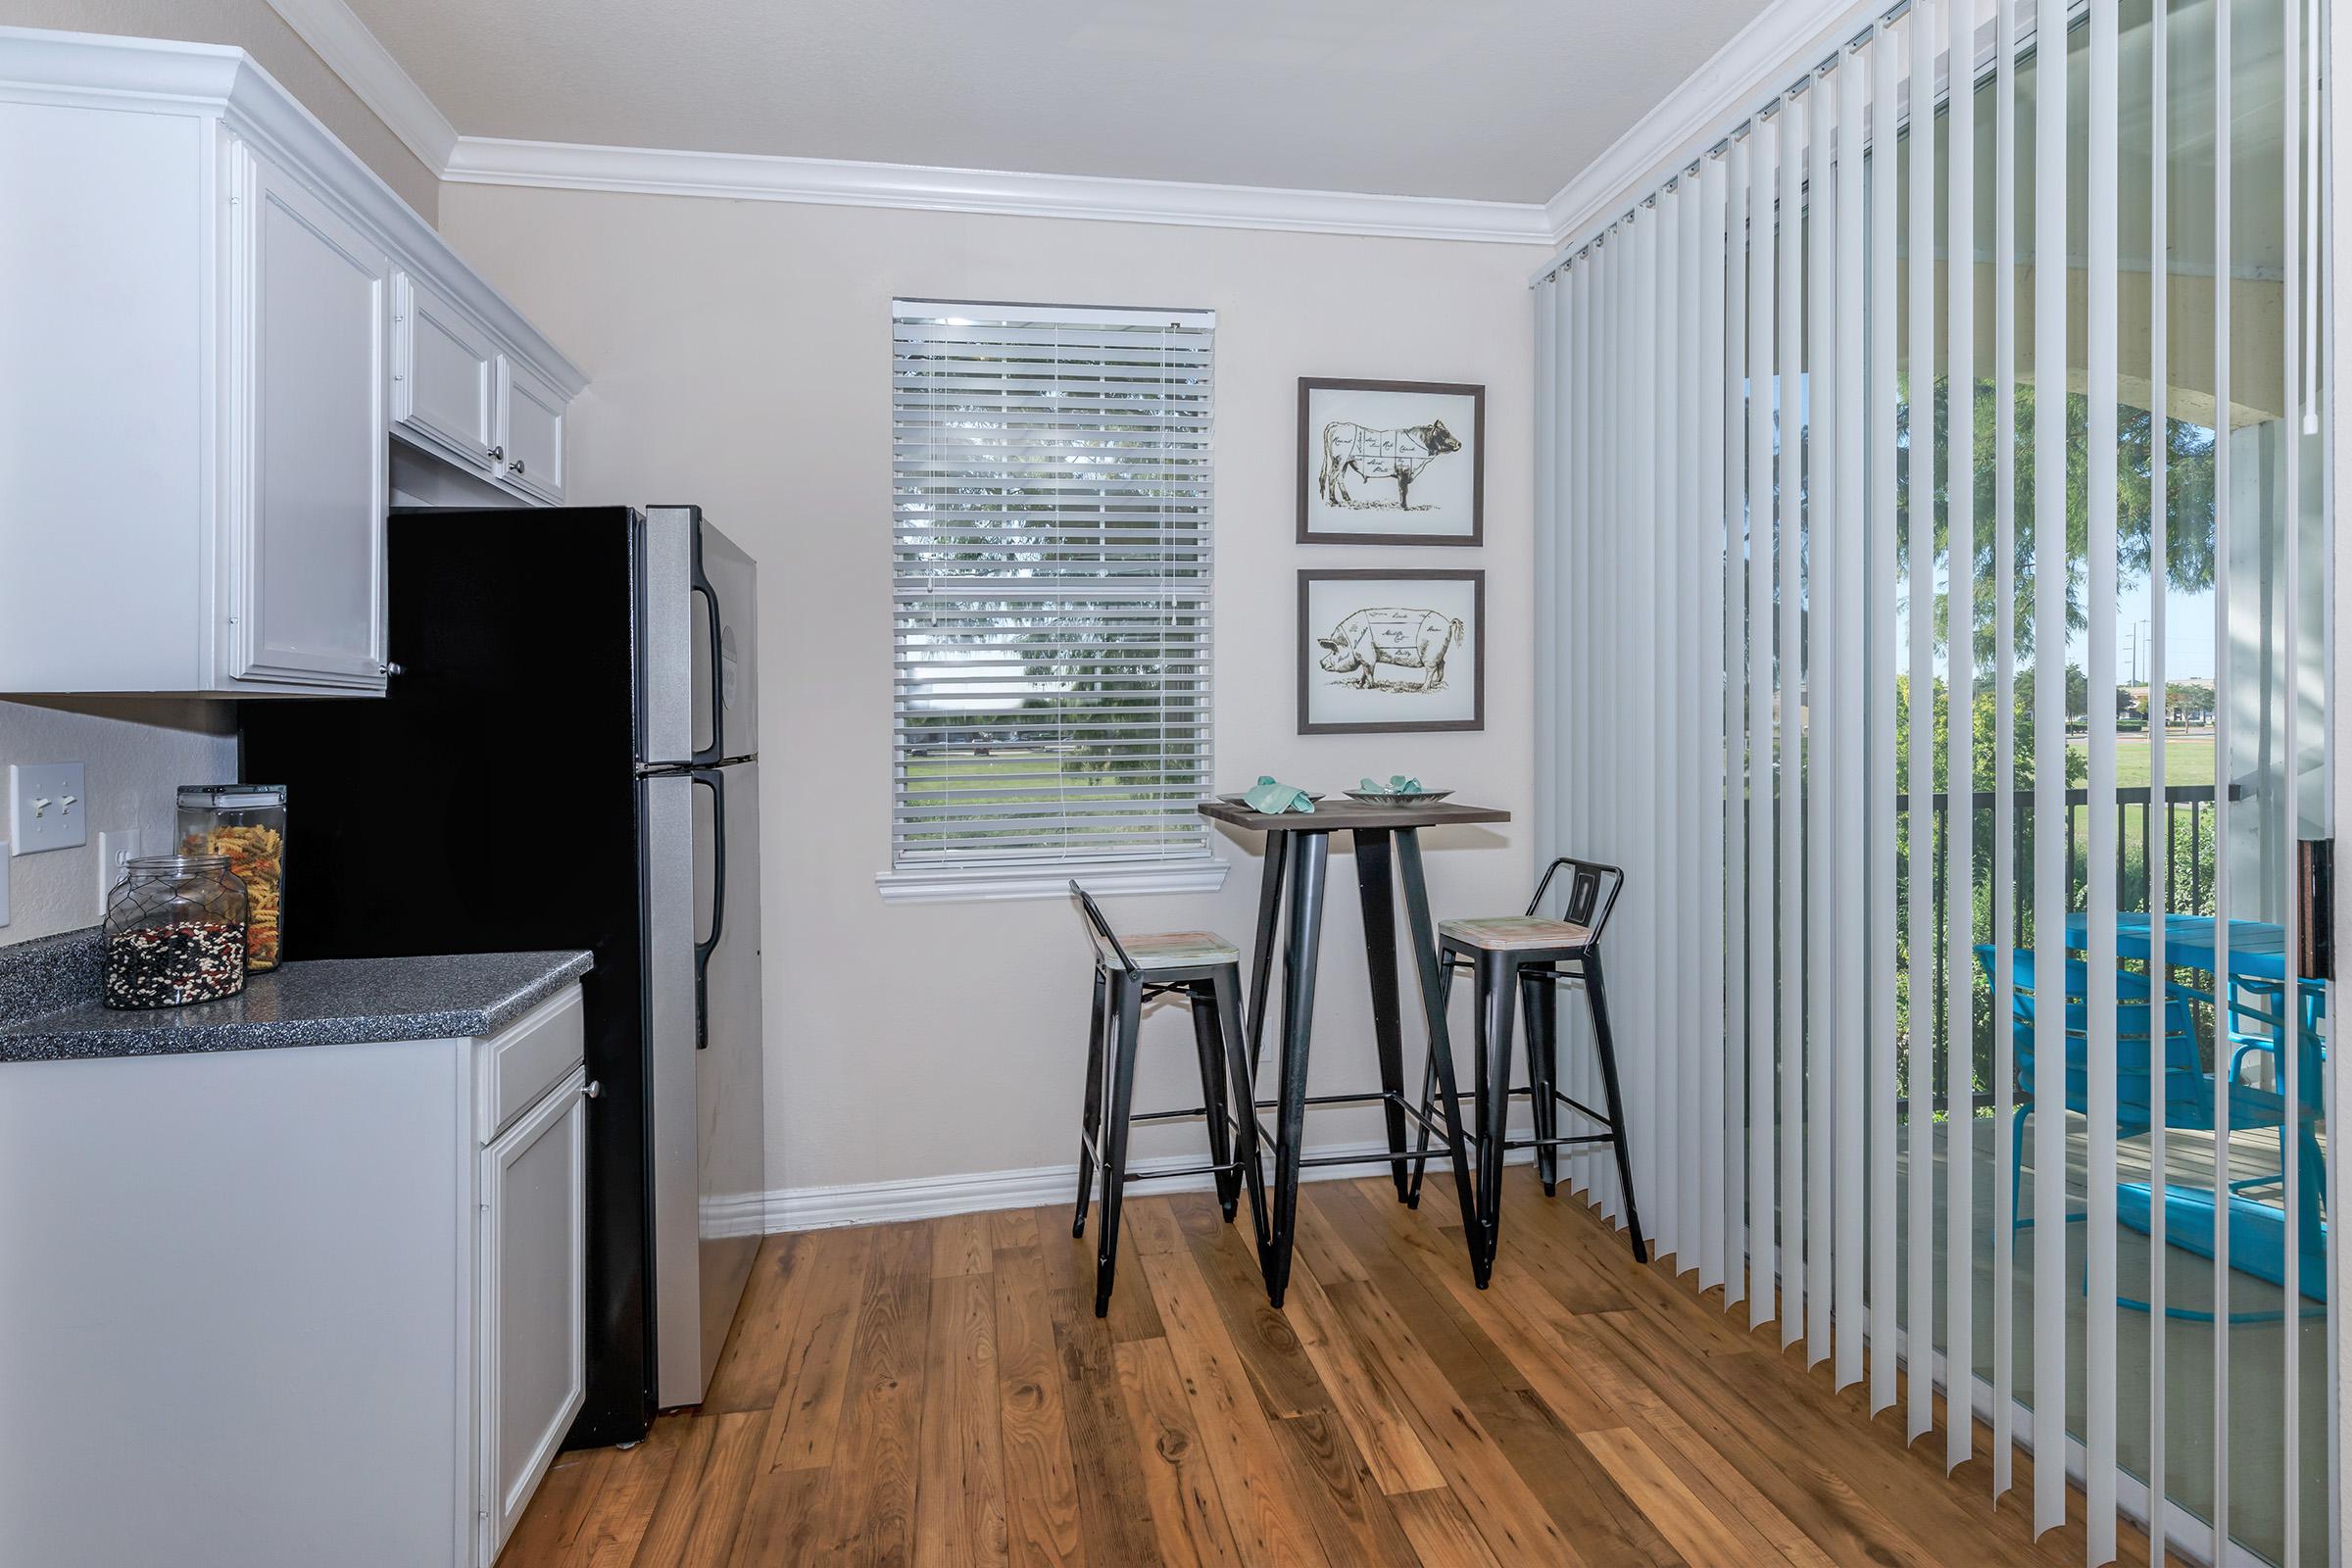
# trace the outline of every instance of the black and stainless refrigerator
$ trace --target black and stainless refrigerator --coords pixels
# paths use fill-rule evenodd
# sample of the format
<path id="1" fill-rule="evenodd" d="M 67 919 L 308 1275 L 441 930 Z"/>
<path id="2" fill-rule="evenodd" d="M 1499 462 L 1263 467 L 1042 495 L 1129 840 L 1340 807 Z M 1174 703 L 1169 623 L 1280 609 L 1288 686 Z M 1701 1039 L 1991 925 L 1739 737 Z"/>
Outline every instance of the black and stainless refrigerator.
<path id="1" fill-rule="evenodd" d="M 391 673 L 383 698 L 245 704 L 241 713 L 242 772 L 288 786 L 287 956 L 292 959 L 588 948 L 596 963 L 585 979 L 587 1073 L 601 1088 L 589 1107 L 587 1398 L 567 1445 L 598 1446 L 641 1439 L 658 1408 L 701 1401 L 757 1251 L 764 1192 L 755 563 L 690 506 L 503 511 L 401 510 L 390 517 L 387 561 Z"/>

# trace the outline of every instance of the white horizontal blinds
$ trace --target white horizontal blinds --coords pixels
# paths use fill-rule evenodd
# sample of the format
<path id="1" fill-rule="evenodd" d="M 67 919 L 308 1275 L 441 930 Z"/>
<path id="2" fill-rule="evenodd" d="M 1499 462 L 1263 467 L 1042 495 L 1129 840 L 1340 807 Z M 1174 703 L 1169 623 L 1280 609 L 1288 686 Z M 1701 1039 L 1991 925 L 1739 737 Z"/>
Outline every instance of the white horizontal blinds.
<path id="1" fill-rule="evenodd" d="M 1818 77 L 1806 95 L 1811 112 L 1805 228 L 1807 442 L 1805 460 L 1805 525 L 1804 665 L 1807 701 L 1803 785 L 1806 853 L 1802 888 L 1805 932 L 1803 1132 L 1806 1204 L 1806 1362 L 1815 1364 L 1830 1356 L 1834 1212 L 1833 896 L 1832 879 L 1835 674 L 1830 656 L 1834 617 L 1841 607 L 1834 592 L 1837 478 L 1834 451 L 1838 384 L 1832 363 L 1836 317 L 1834 238 L 1836 183 L 1831 158 L 1838 126 L 1833 83 Z"/>
<path id="2" fill-rule="evenodd" d="M 1871 1183 L 1869 1257 L 1871 1328 L 1870 1405 L 1873 1414 L 1895 1403 L 1899 1337 L 1897 1274 L 1895 956 L 1895 691 L 1891 672 L 1896 586 L 1896 432 L 1901 391 L 1896 372 L 1896 277 L 1898 25 L 1887 22 L 1879 27 L 1872 49 L 1872 111 L 1868 302 L 1870 503 L 1866 526 L 1869 590 L 1866 603 L 1867 743 L 1871 808 L 1865 820 L 1868 858 L 1870 1152 Z"/>
<path id="3" fill-rule="evenodd" d="M 1866 1327 L 1862 1306 L 1866 1168 L 1865 996 L 1867 975 L 1864 834 L 1858 830 L 1866 820 L 1864 518 L 1867 497 L 1863 312 L 1853 307 L 1862 299 L 1865 214 L 1863 146 L 1867 44 L 1848 54 L 1834 75 L 1841 152 L 1835 171 L 1835 416 L 1834 656 L 1828 661 L 1835 685 L 1833 764 L 1836 819 L 1845 830 L 1834 835 L 1835 894 L 1831 899 L 1835 944 L 1837 1212 L 1834 1265 L 1835 1384 L 1841 1389 L 1861 1379 Z"/>
<path id="4" fill-rule="evenodd" d="M 1933 624 L 1934 607 L 1936 259 L 1935 98 L 1937 44 L 1935 0 L 1916 0 L 1908 16 L 1911 119 L 1907 143 L 1907 348 L 1906 557 L 1908 603 L 1908 753 L 1904 931 L 1908 971 L 1904 1114 L 1907 1393 L 1907 1437 L 1916 1438 L 1933 1426 L 1933 1382 L 1927 1373 L 1935 1342 L 1933 1201 L 1936 1182 L 1933 1151 L 1934 1041 L 1936 1037 L 1933 763 Z"/>
<path id="5" fill-rule="evenodd" d="M 1774 348 L 1776 200 L 1779 172 L 1779 131 L 1774 118 L 1758 117 L 1750 131 L 1748 408 L 1748 569 L 1747 596 L 1748 693 L 1748 1078 L 1749 1321 L 1752 1328 L 1774 1318 L 1777 1240 L 1775 1073 L 1776 1002 L 1774 773 Z"/>
<path id="6" fill-rule="evenodd" d="M 1973 719 L 1975 539 L 1974 520 L 1975 416 L 1975 96 L 1972 83 L 1976 7 L 1972 0 L 1947 5 L 1949 90 L 1946 120 L 1946 708 L 1947 719 L 1945 866 L 1945 1336 L 1947 1390 L 1965 1389 L 1974 1375 L 1974 1236 L 1972 1221 L 1975 1164 L 1973 994 L 1974 850 Z M 1973 1457 L 1974 1425 L 1954 1399 L 1946 1411 L 1946 1469 Z"/>
<path id="7" fill-rule="evenodd" d="M 1994 956 L 1991 990 L 1993 1125 L 1992 1246 L 1992 1494 L 1997 1500 L 2013 1483 L 2015 1228 L 2006 1221 L 2014 1210 L 2015 1069 L 2013 1036 L 2015 910 L 2015 543 L 2017 109 L 2016 55 L 2018 0 L 1996 0 L 1993 269 L 1993 584 L 1994 701 L 1992 865 L 1988 899 Z"/>
<path id="8" fill-rule="evenodd" d="M 1803 1337 L 1805 1315 L 1803 1119 L 1804 1071 L 1802 874 L 1805 864 L 1801 813 L 1803 764 L 1801 615 L 1803 409 L 1802 191 L 1810 93 L 1789 95 L 1780 116 L 1782 143 L 1779 224 L 1777 539 L 1778 602 L 1776 716 L 1779 734 L 1777 788 L 1778 858 L 1779 1143 L 1781 1338 L 1784 1347 Z"/>
<path id="9" fill-rule="evenodd" d="M 1701 1007 L 1692 1047 L 1701 1088 L 1695 1102 L 1698 1118 L 1699 1285 L 1706 1289 L 1726 1281 L 1726 1079 L 1723 1048 L 1730 1020 L 1726 988 L 1726 806 L 1728 802 L 1725 614 L 1727 439 L 1734 384 L 1727 368 L 1727 154 L 1708 157 L 1701 172 L 1701 251 L 1698 271 L 1698 370 L 1691 391 L 1698 441 L 1697 492 L 1690 510 L 1703 526 L 1690 557 L 1699 579 L 1695 601 L 1700 610 L 1689 639 L 1698 661 L 1699 679 L 1690 693 L 1701 746 L 1692 767 L 1701 816 L 1699 877 L 1688 911 L 1699 935 L 1695 968 Z"/>
<path id="10" fill-rule="evenodd" d="M 2086 482 L 2087 690 L 2102 697 L 2088 703 L 2087 847 L 2086 1233 L 2084 1326 L 2086 1563 L 2094 1568 L 2115 1558 L 2117 1424 L 2117 1126 L 2118 1104 L 2116 714 L 2117 538 L 2117 369 L 2119 67 L 2116 5 L 2090 6 L 2086 92 L 2087 138 L 2086 421 Z"/>
<path id="11" fill-rule="evenodd" d="M 1746 1057 L 1749 1025 L 1747 968 L 1750 936 L 1746 905 L 1747 860 L 1746 573 L 1745 564 L 1748 357 L 1748 239 L 1753 155 L 1748 137 L 1734 139 L 1727 151 L 1726 372 L 1724 381 L 1725 485 L 1724 630 L 1726 756 L 1724 926 L 1726 934 L 1726 1018 L 1723 1060 L 1725 1154 L 1726 1307 L 1739 1303 L 1746 1296 L 1748 1134 Z"/>
<path id="12" fill-rule="evenodd" d="M 2066 636 L 2067 540 L 2066 401 L 2050 393 L 2067 385 L 2067 0 L 2036 0 L 2036 92 L 2034 313 L 2034 974 L 2063 977 L 2066 958 L 2063 932 L 2069 878 L 2064 826 L 2066 731 L 2064 679 L 2045 678 L 2044 661 L 2063 670 Z M 2066 1117 L 2058 1112 L 2067 1048 L 2064 1007 L 2037 1004 L 2033 1022 L 2037 1110 L 2031 1118 L 2034 1178 L 2034 1453 L 2052 1457 L 2064 1451 L 2068 1376 L 2066 1234 Z M 2034 1525 L 2036 1533 L 2065 1523 L 2065 1468 L 2044 1458 L 2034 1466 Z"/>
<path id="13" fill-rule="evenodd" d="M 1187 858 L 1206 855 L 1204 825 L 1194 806 L 1209 786 L 1211 315 L 1196 312 L 1053 309 L 902 301 L 894 303 L 894 863 L 903 866 Z"/>

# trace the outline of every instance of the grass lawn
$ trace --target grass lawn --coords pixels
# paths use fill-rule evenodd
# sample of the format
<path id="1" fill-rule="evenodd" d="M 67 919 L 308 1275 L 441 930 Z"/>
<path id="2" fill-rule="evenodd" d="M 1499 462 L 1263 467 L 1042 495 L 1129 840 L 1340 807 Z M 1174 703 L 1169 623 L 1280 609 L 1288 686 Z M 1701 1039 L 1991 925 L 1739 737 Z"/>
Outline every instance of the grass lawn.
<path id="1" fill-rule="evenodd" d="M 2210 731 L 2169 732 L 2166 743 L 2166 781 L 2169 786 L 2210 786 L 2214 780 L 2214 737 Z M 2144 787 L 2150 783 L 2150 740 L 2146 734 L 2119 735 L 2117 745 L 2117 784 L 2123 788 Z M 2079 756 L 2087 757 L 2087 742 L 2080 739 L 2070 742 L 2070 751 Z"/>

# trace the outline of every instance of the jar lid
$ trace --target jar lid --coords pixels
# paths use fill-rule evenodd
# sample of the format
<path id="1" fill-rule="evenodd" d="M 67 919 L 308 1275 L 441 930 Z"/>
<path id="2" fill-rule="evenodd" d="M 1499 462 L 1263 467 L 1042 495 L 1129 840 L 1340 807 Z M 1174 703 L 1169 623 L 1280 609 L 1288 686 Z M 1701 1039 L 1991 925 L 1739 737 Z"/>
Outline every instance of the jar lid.
<path id="1" fill-rule="evenodd" d="M 241 783 L 183 785 L 177 789 L 177 806 L 225 809 L 284 807 L 288 790 L 283 785 Z"/>
<path id="2" fill-rule="evenodd" d="M 158 855 L 127 857 L 122 863 L 127 873 L 138 875 L 191 875 L 199 873 L 227 871 L 230 861 L 228 855 Z"/>

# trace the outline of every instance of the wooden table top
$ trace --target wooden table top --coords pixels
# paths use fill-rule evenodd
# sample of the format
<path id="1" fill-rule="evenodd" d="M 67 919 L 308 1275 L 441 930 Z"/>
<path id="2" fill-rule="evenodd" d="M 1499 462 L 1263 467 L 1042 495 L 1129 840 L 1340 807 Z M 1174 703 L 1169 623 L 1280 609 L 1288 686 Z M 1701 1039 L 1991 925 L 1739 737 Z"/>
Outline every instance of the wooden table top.
<path id="1" fill-rule="evenodd" d="M 1200 802 L 1197 808 L 1203 816 L 1240 828 L 1265 833 L 1395 829 L 1510 821 L 1507 809 L 1447 802 L 1409 807 L 1360 804 L 1336 795 L 1318 802 L 1313 813 L 1263 813 L 1236 801 L 1212 799 Z"/>

